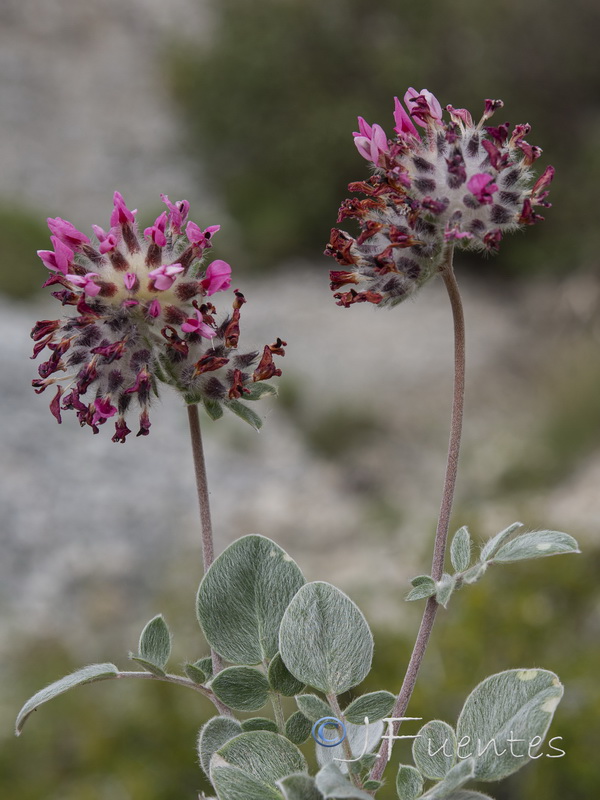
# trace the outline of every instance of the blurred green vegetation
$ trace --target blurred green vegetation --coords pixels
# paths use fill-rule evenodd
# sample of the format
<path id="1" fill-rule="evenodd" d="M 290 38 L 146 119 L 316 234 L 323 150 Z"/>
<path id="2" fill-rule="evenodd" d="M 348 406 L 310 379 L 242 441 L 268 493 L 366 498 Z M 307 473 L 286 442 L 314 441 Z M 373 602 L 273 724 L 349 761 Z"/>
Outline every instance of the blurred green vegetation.
<path id="1" fill-rule="evenodd" d="M 541 758 L 502 783 L 480 786 L 498 800 L 588 800 L 596 795 L 600 779 L 600 768 L 595 754 L 600 744 L 600 689 L 596 677 L 600 654 L 600 588 L 596 579 L 600 569 L 600 549 L 585 548 L 585 557 L 564 557 L 493 567 L 479 584 L 464 589 L 453 598 L 448 611 L 440 614 L 408 714 L 426 719 L 442 718 L 453 724 L 468 693 L 483 677 L 503 669 L 538 666 L 556 671 L 565 685 L 565 697 L 559 706 L 549 736 L 563 736 L 556 744 L 567 752 L 562 759 Z M 47 682 L 80 666 L 56 641 L 38 641 L 23 645 L 17 658 L 10 658 L 14 673 L 4 669 L 3 686 L 11 686 L 10 703 L 3 699 L 6 722 L 0 754 L 0 785 L 2 796 L 27 800 L 176 800 L 209 788 L 196 761 L 194 745 L 198 727 L 213 714 L 213 707 L 201 697 L 181 688 L 152 682 L 106 682 L 79 688 L 52 701 L 29 720 L 20 740 L 11 739 L 9 725 L 21 702 Z M 376 629 L 374 667 L 358 693 L 384 688 L 397 692 L 421 614 L 421 604 L 405 605 L 410 619 L 403 636 Z M 395 800 L 392 776 L 398 763 L 411 763 L 410 743 L 397 742 L 388 787 L 381 793 L 381 800 Z M 420 723 L 406 723 L 405 734 L 416 734 Z M 303 748 L 309 757 L 311 745 Z"/>
<path id="2" fill-rule="evenodd" d="M 41 215 L 37 216 L 31 211 L 14 207 L 0 207 L 0 292 L 14 299 L 25 299 L 38 290 L 47 277 L 47 273 L 36 254 L 37 249 L 50 249 L 49 234 Z"/>
<path id="3" fill-rule="evenodd" d="M 501 97 L 506 103 L 494 121 L 531 122 L 530 142 L 543 146 L 542 169 L 550 162 L 557 167 L 548 222 L 502 243 L 501 268 L 517 273 L 595 268 L 600 241 L 595 194 L 600 177 L 600 153 L 596 144 L 600 133 L 600 48 L 596 45 L 600 23 L 600 5 L 594 0 L 574 0 L 567 6 L 542 0 L 508 0 L 495 4 L 461 0 L 452 3 L 348 0 L 220 0 L 212 5 L 216 24 L 208 46 L 170 47 L 173 85 L 185 123 L 186 144 L 210 190 L 238 222 L 241 237 L 237 254 L 230 238 L 230 256 L 256 269 L 266 269 L 283 259 L 321 254 L 349 181 L 366 178 L 369 168 L 354 148 L 351 135 L 359 114 L 392 132 L 393 95 L 402 96 L 407 86 L 428 87 L 446 104 L 468 107 L 476 117 L 485 97 Z"/>

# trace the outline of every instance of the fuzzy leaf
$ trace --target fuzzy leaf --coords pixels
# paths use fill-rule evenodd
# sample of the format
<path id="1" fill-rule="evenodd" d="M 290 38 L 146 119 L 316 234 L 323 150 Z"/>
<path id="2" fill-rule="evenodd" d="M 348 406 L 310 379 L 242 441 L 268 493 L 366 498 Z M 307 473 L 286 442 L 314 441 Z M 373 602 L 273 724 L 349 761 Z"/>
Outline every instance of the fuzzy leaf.
<path id="1" fill-rule="evenodd" d="M 296 697 L 296 702 L 300 711 L 313 723 L 322 718 L 333 715 L 333 711 L 327 703 L 320 698 L 313 694 L 303 694 Z"/>
<path id="2" fill-rule="evenodd" d="M 316 787 L 314 778 L 303 773 L 290 775 L 277 782 L 277 785 L 283 793 L 286 800 L 323 800 L 323 796 Z"/>
<path id="3" fill-rule="evenodd" d="M 412 601 L 426 598 L 432 596 L 436 593 L 436 582 L 429 576 L 423 576 L 418 576 L 410 581 L 413 587 L 405 598 L 406 601 Z"/>
<path id="4" fill-rule="evenodd" d="M 436 587 L 436 599 L 439 604 L 446 608 L 452 594 L 455 588 L 456 584 L 455 578 L 447 573 L 444 573 L 440 581 L 437 582 Z"/>
<path id="5" fill-rule="evenodd" d="M 140 656 L 130 652 L 128 655 L 129 659 L 137 663 L 150 673 L 158 677 L 163 677 L 167 674 L 162 668 L 157 666 L 152 662 Z"/>
<path id="6" fill-rule="evenodd" d="M 457 735 L 459 742 L 459 755 L 466 756 L 472 754 L 476 761 L 475 779 L 485 781 L 499 780 L 517 771 L 534 755 L 544 739 L 556 708 L 563 694 L 563 688 L 557 676 L 549 671 L 538 669 L 512 669 L 489 677 L 477 686 L 466 700 L 457 724 Z M 530 747 L 530 743 L 538 737 L 540 743 L 535 747 Z M 465 747 L 466 752 L 460 752 L 460 747 Z"/>
<path id="7" fill-rule="evenodd" d="M 422 792 L 423 786 L 423 778 L 418 769 L 410 765 L 399 765 L 396 781 L 396 789 L 399 800 L 416 800 Z"/>
<path id="8" fill-rule="evenodd" d="M 284 737 L 278 734 L 266 731 L 253 731 L 241 734 L 232 739 L 219 749 L 218 754 L 227 764 L 236 767 L 269 785 L 274 787 L 276 782 L 290 774 L 307 771 L 307 765 L 304 757 L 297 747 Z"/>
<path id="9" fill-rule="evenodd" d="M 238 400 L 232 400 L 226 400 L 225 405 L 235 414 L 250 425 L 257 431 L 262 427 L 263 422 L 262 418 L 251 409 Z"/>
<path id="10" fill-rule="evenodd" d="M 268 680 L 273 691 L 288 697 L 294 696 L 305 690 L 305 684 L 295 678 L 288 670 L 283 661 L 279 652 L 274 656 L 269 665 L 268 672 Z"/>
<path id="11" fill-rule="evenodd" d="M 276 387 L 263 381 L 252 383 L 249 389 L 249 393 L 244 393 L 244 400 L 249 401 L 257 400 L 266 395 L 277 396 L 278 392 Z"/>
<path id="12" fill-rule="evenodd" d="M 487 566 L 486 562 L 478 562 L 465 571 L 462 576 L 462 582 L 466 584 L 472 584 L 481 579 L 487 570 Z"/>
<path id="13" fill-rule="evenodd" d="M 299 568 L 287 553 L 275 543 L 263 536 L 249 535 L 235 541 L 214 561 L 201 582 L 197 598 L 197 615 L 205 636 L 211 647 L 227 660 L 235 664 L 257 664 L 274 657 L 278 649 L 278 636 L 281 619 L 289 603 L 305 581 Z"/>
<path id="14" fill-rule="evenodd" d="M 387 691 L 377 691 L 360 696 L 350 703 L 343 712 L 345 720 L 358 725 L 364 724 L 365 716 L 371 722 L 382 719 L 390 714 L 394 706 L 395 700 L 395 696 L 391 693 Z"/>
<path id="15" fill-rule="evenodd" d="M 98 681 L 116 677 L 118 673 L 117 667 L 111 663 L 89 665 L 62 678 L 39 691 L 28 700 L 21 709 L 17 717 L 15 733 L 19 736 L 27 719 L 39 706 L 74 687 Z"/>
<path id="16" fill-rule="evenodd" d="M 238 768 L 230 765 L 217 753 L 211 758 L 210 779 L 217 792 L 219 800 L 283 800 L 283 795 L 271 786 Z"/>
<path id="17" fill-rule="evenodd" d="M 493 563 L 510 562 L 520 560 L 537 558 L 565 553 L 580 553 L 577 541 L 569 535 L 563 532 L 543 530 L 522 534 L 500 548 L 492 559 Z"/>
<path id="18" fill-rule="evenodd" d="M 485 544 L 480 554 L 480 561 L 485 562 L 493 556 L 501 546 L 511 535 L 513 533 L 521 527 L 523 527 L 523 523 L 519 522 L 515 522 L 493 537 Z"/>
<path id="19" fill-rule="evenodd" d="M 254 711 L 263 707 L 268 702 L 269 684 L 264 675 L 252 667 L 240 666 L 234 666 L 223 669 L 211 681 L 210 688 L 223 703 L 233 709 L 243 711 Z"/>
<path id="20" fill-rule="evenodd" d="M 147 623 L 141 634 L 139 642 L 139 656 L 145 660 L 164 670 L 171 652 L 171 637 L 168 628 L 162 615 L 157 615 Z"/>
<path id="21" fill-rule="evenodd" d="M 355 787 L 349 781 L 335 764 L 331 763 L 325 766 L 320 770 L 315 779 L 316 785 L 326 800 L 330 798 L 357 800 L 372 800 L 372 796 L 366 792 Z"/>
<path id="22" fill-rule="evenodd" d="M 463 525 L 455 534 L 452 540 L 450 550 L 451 561 L 454 568 L 457 572 L 462 572 L 468 568 L 471 560 L 471 539 L 467 527 Z"/>
<path id="23" fill-rule="evenodd" d="M 302 745 L 310 736 L 313 723 L 300 711 L 296 711 L 288 718 L 285 724 L 285 736 L 296 745 Z"/>
<path id="24" fill-rule="evenodd" d="M 214 421 L 219 419 L 224 415 L 223 409 L 221 403 L 217 400 L 210 400 L 205 398 L 201 398 L 202 400 L 203 406 L 208 416 Z"/>
<path id="25" fill-rule="evenodd" d="M 229 740 L 242 733 L 242 728 L 239 722 L 231 717 L 215 716 L 206 722 L 199 732 L 197 745 L 200 764 L 207 777 L 209 774 L 210 760 L 215 752 Z"/>
<path id="26" fill-rule="evenodd" d="M 213 676 L 213 669 L 212 658 L 210 656 L 197 660 L 199 661 L 194 662 L 194 666 L 202 671 L 206 676 L 207 680 Z"/>
<path id="27" fill-rule="evenodd" d="M 444 779 L 427 792 L 427 796 L 428 800 L 443 800 L 456 790 L 460 788 L 468 781 L 474 777 L 475 766 L 475 762 L 473 758 L 469 758 L 459 762 L 449 770 Z"/>
<path id="28" fill-rule="evenodd" d="M 470 790 L 459 790 L 446 796 L 444 800 L 494 800 L 490 796 L 476 791 Z"/>
<path id="29" fill-rule="evenodd" d="M 420 730 L 417 737 L 413 742 L 412 751 L 415 764 L 424 776 L 431 779 L 442 779 L 456 763 L 456 750 L 457 746 L 455 733 L 452 727 L 444 721 L 434 720 L 425 724 Z"/>
<path id="30" fill-rule="evenodd" d="M 280 636 L 280 654 L 286 666 L 297 679 L 326 693 L 341 694 L 361 682 L 370 671 L 373 649 L 373 638 L 367 622 L 360 610 L 343 592 L 326 582 L 314 582 L 305 585 L 298 591 L 286 610 L 281 623 Z"/>
<path id="31" fill-rule="evenodd" d="M 272 719 L 261 717 L 254 717 L 242 721 L 241 726 L 243 731 L 246 732 L 258 730 L 265 730 L 277 733 L 278 729 L 276 724 Z"/>
<path id="32" fill-rule="evenodd" d="M 194 664 L 186 663 L 183 668 L 185 673 L 187 677 L 195 683 L 200 684 L 204 684 L 207 679 L 207 677 L 203 670 L 198 667 Z"/>

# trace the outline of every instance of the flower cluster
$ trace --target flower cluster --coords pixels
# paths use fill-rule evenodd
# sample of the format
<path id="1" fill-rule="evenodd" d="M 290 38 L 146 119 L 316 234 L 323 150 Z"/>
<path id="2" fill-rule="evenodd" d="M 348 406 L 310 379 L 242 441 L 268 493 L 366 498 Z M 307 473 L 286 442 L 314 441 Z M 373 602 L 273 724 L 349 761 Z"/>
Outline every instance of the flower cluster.
<path id="1" fill-rule="evenodd" d="M 331 271 L 331 286 L 338 305 L 348 307 L 358 301 L 391 306 L 401 302 L 437 272 L 447 246 L 454 245 L 496 251 L 504 234 L 544 218 L 534 211 L 535 206 L 550 206 L 546 199 L 554 171 L 551 166 L 533 183 L 531 167 L 542 151 L 525 140 L 531 129 L 527 124 L 516 125 L 511 132 L 508 122 L 494 127 L 485 125 L 494 112 L 503 106 L 502 101 L 486 100 L 482 119 L 475 125 L 468 110 L 446 106 L 450 119 L 445 122 L 440 102 L 427 90 L 417 91 L 410 87 L 403 98 L 409 113 L 395 97 L 395 138 L 389 139 L 379 124 L 370 125 L 360 116 L 354 141 L 359 153 L 374 166 L 374 174 L 367 180 L 350 184 L 349 190 L 367 195 L 364 199 L 355 198 L 344 201 L 339 212 L 338 223 L 347 218 L 357 219 L 361 232 L 356 238 L 335 227 L 325 253 L 335 258 L 344 269 Z"/>
<path id="2" fill-rule="evenodd" d="M 117 191 L 108 232 L 94 225 L 95 242 L 63 218 L 48 219 L 53 249 L 37 252 L 51 274 L 45 284 L 58 287 L 53 294 L 71 313 L 56 320 L 41 320 L 33 327 L 34 358 L 47 347 L 51 356 L 37 368 L 40 377 L 32 382 L 37 394 L 52 385 L 58 386 L 49 408 L 60 424 L 62 410 L 74 410 L 81 424 L 90 426 L 95 434 L 109 418 L 115 418 L 114 442 L 124 442 L 130 431 L 125 418 L 134 400 L 139 408 L 139 435 L 148 435 L 150 424 L 148 408 L 160 380 L 174 387 L 188 404 L 202 402 L 213 419 L 222 415 L 223 404 L 254 425 L 258 417 L 240 400 L 253 400 L 274 390 L 261 382 L 282 373 L 274 364 L 273 355 L 284 355 L 285 342 L 279 339 L 259 352 L 238 353 L 241 308 L 246 299 L 236 289 L 232 313 L 219 323 L 211 297 L 231 286 L 231 268 L 224 260 L 214 260 L 204 269 L 200 263 L 220 225 L 202 229 L 188 219 L 188 201 L 173 203 L 162 194 L 167 209 L 140 236 L 135 221 L 136 211 L 131 211 Z"/>

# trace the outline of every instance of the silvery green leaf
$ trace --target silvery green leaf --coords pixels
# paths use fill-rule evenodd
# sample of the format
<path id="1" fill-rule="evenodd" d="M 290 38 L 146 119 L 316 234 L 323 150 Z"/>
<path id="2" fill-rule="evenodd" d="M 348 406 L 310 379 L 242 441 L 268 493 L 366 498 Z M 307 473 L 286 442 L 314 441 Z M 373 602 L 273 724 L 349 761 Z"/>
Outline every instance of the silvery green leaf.
<path id="1" fill-rule="evenodd" d="M 358 800 L 372 800 L 372 796 L 366 792 L 352 785 L 348 779 L 344 777 L 340 770 L 333 762 L 323 767 L 318 773 L 315 779 L 317 787 L 326 800 L 330 798 Z"/>
<path id="2" fill-rule="evenodd" d="M 457 572 L 461 572 L 467 569 L 471 560 L 471 538 L 466 526 L 462 526 L 455 534 L 452 540 L 450 550 L 451 561 L 454 568 Z"/>
<path id="3" fill-rule="evenodd" d="M 346 723 L 346 736 L 353 758 L 358 759 L 374 750 L 381 740 L 385 725 L 381 720 L 366 725 L 355 725 L 351 723 Z M 317 742 L 316 747 L 317 762 L 321 766 L 331 763 L 336 764 L 342 773 L 347 774 L 349 767 L 343 743 L 330 747 L 321 746 Z M 332 731 L 332 739 L 334 735 L 339 738 L 339 732 Z"/>
<path id="4" fill-rule="evenodd" d="M 483 562 L 487 561 L 513 533 L 521 527 L 523 527 L 523 523 L 519 522 L 515 522 L 493 537 L 485 544 L 480 554 L 480 561 Z"/>
<path id="5" fill-rule="evenodd" d="M 244 400 L 254 401 L 266 395 L 277 396 L 278 392 L 276 387 L 263 381 L 252 383 L 249 389 L 249 393 L 244 393 Z"/>
<path id="6" fill-rule="evenodd" d="M 197 746 L 200 764 L 207 776 L 209 775 L 210 760 L 215 752 L 229 740 L 242 733 L 242 728 L 240 723 L 236 720 L 230 717 L 220 716 L 215 716 L 206 722 L 199 732 Z"/>
<path id="7" fill-rule="evenodd" d="M 492 560 L 493 563 L 509 562 L 526 559 L 531 559 L 565 553 L 580 553 L 577 541 L 569 535 L 563 532 L 544 530 L 522 534 L 506 544 L 497 551 Z"/>
<path id="8" fill-rule="evenodd" d="M 376 753 L 367 753 L 359 759 L 359 771 L 370 770 L 378 760 L 378 757 Z"/>
<path id="9" fill-rule="evenodd" d="M 323 800 L 323 796 L 316 787 L 314 778 L 304 773 L 297 773 L 299 774 L 290 775 L 277 782 L 277 786 L 283 793 L 286 800 Z"/>
<path id="10" fill-rule="evenodd" d="M 477 791 L 461 789 L 446 796 L 444 800 L 494 800 L 489 795 L 481 793 Z"/>
<path id="11" fill-rule="evenodd" d="M 280 654 L 286 666 L 297 679 L 326 693 L 341 694 L 361 682 L 370 671 L 373 649 L 373 638 L 367 622 L 362 613 L 349 597 L 331 584 L 321 581 L 306 584 L 298 591 L 286 610 L 281 623 L 280 636 Z"/>
<path id="12" fill-rule="evenodd" d="M 15 733 L 19 736 L 28 717 L 41 705 L 74 687 L 98 681 L 116 677 L 118 673 L 117 667 L 111 663 L 103 663 L 90 665 L 80 669 L 62 678 L 39 691 L 28 700 L 21 709 L 17 717 Z"/>
<path id="13" fill-rule="evenodd" d="M 226 406 L 235 414 L 250 425 L 257 431 L 262 427 L 263 422 L 262 418 L 251 409 L 238 400 L 231 399 L 224 401 Z"/>
<path id="14" fill-rule="evenodd" d="M 461 577 L 462 582 L 466 584 L 473 584 L 482 578 L 487 569 L 487 562 L 478 562 L 464 572 Z"/>
<path id="15" fill-rule="evenodd" d="M 296 711 L 288 718 L 285 724 L 285 734 L 288 739 L 297 745 L 303 744 L 310 736 L 313 723 L 300 711 Z"/>
<path id="16" fill-rule="evenodd" d="M 276 723 L 271 719 L 263 717 L 253 717 L 253 718 L 242 720 L 241 723 L 242 730 L 245 732 L 259 730 L 265 730 L 277 733 L 278 729 Z"/>
<path id="17" fill-rule="evenodd" d="M 347 721 L 360 725 L 364 723 L 366 716 L 370 722 L 382 719 L 390 714 L 395 704 L 395 696 L 391 693 L 387 691 L 377 691 L 360 696 L 351 702 L 344 710 L 344 717 Z"/>
<path id="18" fill-rule="evenodd" d="M 443 779 L 456 762 L 457 745 L 455 732 L 449 724 L 440 720 L 434 720 L 427 723 L 419 730 L 418 737 L 413 742 L 412 751 L 415 764 L 424 776 L 431 779 Z"/>
<path id="19" fill-rule="evenodd" d="M 228 764 L 217 752 L 211 759 L 210 772 L 210 779 L 217 792 L 219 800 L 284 800 L 283 795 L 270 785 L 237 767 Z"/>
<path id="20" fill-rule="evenodd" d="M 410 765 L 400 765 L 398 769 L 396 780 L 396 789 L 399 800 L 415 800 L 421 795 L 423 788 L 423 777 L 418 769 Z"/>
<path id="21" fill-rule="evenodd" d="M 456 585 L 455 577 L 445 572 L 442 576 L 441 580 L 436 583 L 436 592 L 435 594 L 437 602 L 445 608 L 446 608 L 452 594 Z"/>
<path id="22" fill-rule="evenodd" d="M 211 678 L 213 674 L 213 669 L 212 658 L 209 656 L 198 660 L 199 661 L 194 662 L 194 666 L 199 669 L 205 674 L 207 679 Z"/>
<path id="23" fill-rule="evenodd" d="M 276 692 L 285 696 L 290 697 L 298 694 L 304 690 L 305 684 L 295 678 L 288 670 L 283 661 L 279 652 L 274 656 L 269 665 L 268 672 L 268 678 L 271 688 Z"/>
<path id="24" fill-rule="evenodd" d="M 521 768 L 534 755 L 544 739 L 556 708 L 563 694 L 563 688 L 557 676 L 549 671 L 538 669 L 512 669 L 489 677 L 479 684 L 468 697 L 461 712 L 457 725 L 459 756 L 473 756 L 476 762 L 475 779 L 485 781 L 500 780 Z"/>
<path id="25" fill-rule="evenodd" d="M 168 628 L 162 615 L 157 615 L 147 623 L 142 632 L 139 641 L 139 656 L 145 660 L 164 670 L 171 652 L 171 637 Z"/>
<path id="26" fill-rule="evenodd" d="M 413 587 L 405 598 L 406 601 L 412 601 L 426 598 L 432 596 L 436 593 L 436 582 L 429 576 L 423 575 L 425 576 L 418 576 L 410 581 Z"/>
<path id="27" fill-rule="evenodd" d="M 163 677 L 167 674 L 162 668 L 157 666 L 152 662 L 135 654 L 130 652 L 129 655 L 129 659 L 137 663 L 145 669 L 145 670 L 158 677 Z"/>
<path id="28" fill-rule="evenodd" d="M 425 797 L 429 800 L 443 800 L 449 796 L 456 790 L 462 787 L 468 781 L 474 777 L 475 767 L 475 761 L 472 757 L 459 762 L 449 770 L 444 779 L 442 780 L 426 793 Z"/>
<path id="29" fill-rule="evenodd" d="M 293 773 L 307 771 L 307 764 L 300 750 L 285 737 L 275 733 L 266 731 L 253 731 L 241 734 L 230 740 L 220 748 L 217 754 L 228 764 L 238 768 L 273 787 L 277 781 Z M 211 763 L 211 779 L 214 759 Z"/>
<path id="30" fill-rule="evenodd" d="M 383 785 L 383 781 L 372 779 L 366 779 L 362 787 L 367 791 L 371 791 L 378 790 Z"/>
<path id="31" fill-rule="evenodd" d="M 277 653 L 279 627 L 284 611 L 304 581 L 301 571 L 288 554 L 271 540 L 259 535 L 249 535 L 236 540 L 214 561 L 201 582 L 197 598 L 197 613 L 200 624 L 211 647 L 227 660 L 235 664 L 257 664 L 272 658 Z"/>
<path id="32" fill-rule="evenodd" d="M 183 668 L 185 673 L 187 677 L 195 683 L 200 684 L 204 684 L 207 679 L 207 677 L 203 670 L 198 667 L 194 664 L 186 663 Z"/>
<path id="33" fill-rule="evenodd" d="M 333 715 L 333 711 L 327 703 L 320 698 L 313 694 L 305 694 L 296 696 L 296 702 L 300 711 L 313 723 L 324 717 Z"/>
<path id="34" fill-rule="evenodd" d="M 210 687 L 217 697 L 226 705 L 233 709 L 243 711 L 254 711 L 263 707 L 268 702 L 269 684 L 265 676 L 260 672 L 252 667 L 240 666 L 232 666 L 222 670 L 211 680 Z"/>
<path id="35" fill-rule="evenodd" d="M 221 403 L 217 400 L 212 400 L 202 397 L 197 400 L 202 400 L 203 406 L 208 416 L 214 421 L 219 419 L 224 415 L 223 409 Z M 186 401 L 189 405 L 189 400 L 186 399 Z"/>

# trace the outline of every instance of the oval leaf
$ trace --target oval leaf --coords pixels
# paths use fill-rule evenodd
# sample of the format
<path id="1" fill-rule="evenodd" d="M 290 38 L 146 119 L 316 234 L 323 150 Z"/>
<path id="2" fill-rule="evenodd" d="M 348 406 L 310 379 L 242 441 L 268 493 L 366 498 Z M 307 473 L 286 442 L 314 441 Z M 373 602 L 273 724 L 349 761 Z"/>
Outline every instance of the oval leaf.
<path id="1" fill-rule="evenodd" d="M 356 800 L 372 800 L 372 796 L 366 792 L 352 785 L 335 764 L 331 763 L 322 768 L 317 775 L 315 780 L 317 787 L 325 799 L 334 798 Z"/>
<path id="2" fill-rule="evenodd" d="M 254 711 L 263 707 L 268 702 L 269 684 L 264 675 L 251 667 L 239 666 L 234 666 L 223 669 L 211 681 L 210 688 L 223 703 L 233 709 L 244 711 Z"/>
<path id="3" fill-rule="evenodd" d="M 412 766 L 408 765 L 400 765 L 398 771 L 396 779 L 396 789 L 399 800 L 416 800 L 422 792 L 423 786 L 423 778 L 419 770 Z"/>
<path id="4" fill-rule="evenodd" d="M 428 800 L 445 800 L 453 793 L 474 777 L 475 766 L 475 762 L 473 758 L 460 761 L 446 774 L 445 778 L 438 783 L 431 789 L 427 792 Z"/>
<path id="5" fill-rule="evenodd" d="M 483 547 L 480 556 L 480 561 L 483 562 L 487 561 L 500 547 L 510 536 L 514 532 L 519 528 L 524 526 L 522 522 L 514 522 L 505 529 L 490 539 Z"/>
<path id="6" fill-rule="evenodd" d="M 278 791 L 264 782 L 236 767 L 229 765 L 218 753 L 211 758 L 210 779 L 217 792 L 219 800 L 283 800 L 283 795 Z"/>
<path id="7" fill-rule="evenodd" d="M 254 717 L 242 721 L 241 724 L 242 730 L 245 732 L 260 730 L 265 730 L 277 733 L 278 729 L 276 724 L 272 719 L 261 717 Z"/>
<path id="8" fill-rule="evenodd" d="M 310 736 L 313 723 L 301 712 L 297 711 L 292 714 L 287 720 L 285 724 L 285 736 L 296 745 L 302 745 Z"/>
<path id="9" fill-rule="evenodd" d="M 456 763 L 457 744 L 455 732 L 449 724 L 440 720 L 434 720 L 427 723 L 422 727 L 413 743 L 412 751 L 415 764 L 424 776 L 431 779 L 442 779 Z"/>
<path id="10" fill-rule="evenodd" d="M 74 687 L 119 676 L 117 666 L 110 663 L 90 665 L 76 671 L 51 684 L 38 692 L 25 703 L 17 717 L 15 734 L 19 736 L 28 717 L 41 705 Z"/>
<path id="11" fill-rule="evenodd" d="M 201 582 L 197 598 L 197 616 L 205 636 L 211 647 L 227 660 L 236 664 L 257 664 L 274 657 L 278 649 L 278 636 L 281 619 L 288 604 L 305 581 L 300 569 L 285 551 L 265 536 L 249 535 L 235 541 L 214 561 Z"/>
<path id="12" fill-rule="evenodd" d="M 296 702 L 300 711 L 313 723 L 322 718 L 333 715 L 333 712 L 329 705 L 320 698 L 313 694 L 303 694 L 296 697 Z"/>
<path id="13" fill-rule="evenodd" d="M 298 694 L 304 690 L 305 684 L 295 678 L 288 670 L 283 661 L 279 652 L 271 660 L 268 670 L 268 678 L 271 688 L 276 692 L 285 696 L 290 697 Z"/>
<path id="14" fill-rule="evenodd" d="M 387 691 L 379 691 L 366 694 L 359 697 L 350 703 L 343 712 L 345 719 L 352 723 L 360 725 L 365 723 L 365 717 L 371 722 L 382 719 L 390 714 L 395 704 L 395 696 L 391 693 Z"/>
<path id="15" fill-rule="evenodd" d="M 364 754 L 369 753 L 377 747 L 384 731 L 384 724 L 381 720 L 366 725 L 355 725 L 351 723 L 346 723 L 347 742 L 350 748 L 353 758 L 359 760 Z M 325 747 L 317 743 L 316 747 L 317 761 L 321 767 L 329 763 L 335 763 L 340 771 L 346 775 L 351 764 L 357 761 L 348 762 L 343 743 L 338 745 Z M 332 729 L 330 738 L 339 739 L 340 732 Z"/>
<path id="16" fill-rule="evenodd" d="M 545 530 L 532 532 L 520 535 L 500 548 L 492 559 L 494 563 L 508 562 L 526 559 L 530 559 L 566 553 L 580 553 L 577 541 L 568 534 L 562 532 Z"/>
<path id="17" fill-rule="evenodd" d="M 162 615 L 158 615 L 147 623 L 141 634 L 139 642 L 139 655 L 145 660 L 151 662 L 163 670 L 168 660 L 171 652 L 171 637 L 165 621 Z"/>
<path id="18" fill-rule="evenodd" d="M 337 588 L 326 582 L 314 582 L 305 585 L 298 591 L 283 616 L 280 633 L 280 652 L 285 665 L 297 679 L 326 693 L 341 694 L 361 682 L 370 671 L 373 649 L 373 638 L 365 618 L 353 601 Z"/>
<path id="19" fill-rule="evenodd" d="M 546 734 L 556 708 L 563 694 L 563 688 L 557 676 L 549 671 L 538 669 L 513 669 L 491 676 L 478 685 L 468 697 L 461 712 L 457 725 L 457 734 L 459 741 L 459 754 L 463 757 L 472 755 L 475 760 L 475 779 L 485 781 L 499 780 L 517 771 L 535 754 Z M 536 748 L 530 744 L 540 738 Z"/>
<path id="20" fill-rule="evenodd" d="M 217 716 L 208 720 L 199 732 L 197 746 L 200 764 L 207 777 L 209 774 L 210 762 L 213 754 L 229 740 L 242 733 L 242 728 L 239 722 L 233 718 L 221 716 Z"/>
<path id="21" fill-rule="evenodd" d="M 307 765 L 304 757 L 297 747 L 284 737 L 278 734 L 266 731 L 254 731 L 241 734 L 232 739 L 219 749 L 218 754 L 228 765 L 236 767 L 266 784 L 274 787 L 276 782 L 292 773 L 307 771 Z"/>
<path id="22" fill-rule="evenodd" d="M 462 526 L 455 534 L 452 540 L 450 549 L 451 563 L 456 571 L 461 572 L 468 568 L 471 560 L 471 538 L 466 526 Z"/>

